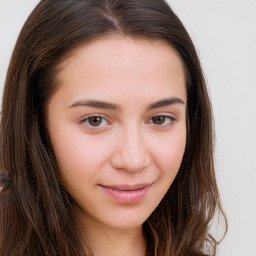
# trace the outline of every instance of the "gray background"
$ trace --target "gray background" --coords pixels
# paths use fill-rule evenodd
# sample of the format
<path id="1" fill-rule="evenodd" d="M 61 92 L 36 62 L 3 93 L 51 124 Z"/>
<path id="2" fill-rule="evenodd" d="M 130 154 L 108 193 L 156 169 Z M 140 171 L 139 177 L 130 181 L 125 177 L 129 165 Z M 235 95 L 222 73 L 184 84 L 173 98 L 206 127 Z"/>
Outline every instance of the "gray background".
<path id="1" fill-rule="evenodd" d="M 197 48 L 208 83 L 214 111 L 216 130 L 216 172 L 222 201 L 229 220 L 229 232 L 219 247 L 217 256 L 256 256 L 256 243 L 255 239 L 256 223 L 256 131 L 256 8 L 256 2 L 245 0 L 169 0 L 169 2 L 188 30 Z M 38 1 L 34 0 L 0 0 L 0 94 L 2 91 L 5 77 L 12 50 L 19 32 L 25 20 Z M 221 231 L 212 230 L 217 235 L 221 235 Z"/>

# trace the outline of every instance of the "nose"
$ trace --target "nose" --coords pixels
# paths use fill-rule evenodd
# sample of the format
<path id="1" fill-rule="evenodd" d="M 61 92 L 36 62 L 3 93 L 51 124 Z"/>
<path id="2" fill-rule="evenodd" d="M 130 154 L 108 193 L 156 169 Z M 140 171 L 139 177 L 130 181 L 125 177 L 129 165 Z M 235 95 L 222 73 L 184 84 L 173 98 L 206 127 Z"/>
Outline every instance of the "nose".
<path id="1" fill-rule="evenodd" d="M 143 138 L 144 138 L 142 132 L 138 129 L 133 128 L 128 130 L 128 129 L 122 133 L 116 147 L 115 146 L 115 151 L 112 157 L 112 166 L 117 169 L 122 169 L 131 172 L 135 172 L 140 171 L 144 169 L 149 165 L 150 161 L 150 154 L 147 146 Z"/>

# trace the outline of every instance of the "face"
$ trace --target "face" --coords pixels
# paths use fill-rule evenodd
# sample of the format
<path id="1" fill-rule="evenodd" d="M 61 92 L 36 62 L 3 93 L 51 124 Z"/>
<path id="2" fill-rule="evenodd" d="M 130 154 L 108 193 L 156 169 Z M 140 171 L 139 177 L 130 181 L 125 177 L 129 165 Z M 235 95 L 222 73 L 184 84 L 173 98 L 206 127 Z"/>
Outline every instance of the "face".
<path id="1" fill-rule="evenodd" d="M 64 185 L 78 205 L 74 207 L 74 212 L 85 225 L 89 223 L 100 226 L 122 229 L 140 226 L 150 215 L 160 202 L 171 185 L 179 169 L 185 149 L 186 139 L 186 92 L 184 72 L 182 62 L 174 49 L 163 42 L 126 38 L 110 38 L 98 40 L 80 47 L 73 55 L 62 63 L 61 70 L 57 76 L 60 86 L 50 100 L 47 109 L 47 126 L 51 142 L 53 146 L 59 166 Z"/>

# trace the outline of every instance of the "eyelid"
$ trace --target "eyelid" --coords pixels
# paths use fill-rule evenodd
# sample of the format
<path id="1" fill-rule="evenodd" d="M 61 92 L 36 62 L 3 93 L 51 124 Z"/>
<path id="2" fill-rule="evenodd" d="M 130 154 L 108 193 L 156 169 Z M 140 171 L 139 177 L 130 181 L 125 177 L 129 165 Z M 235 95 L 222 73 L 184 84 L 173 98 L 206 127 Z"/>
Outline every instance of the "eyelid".
<path id="1" fill-rule="evenodd" d="M 94 113 L 92 114 L 87 114 L 78 119 L 78 123 L 79 122 L 85 121 L 84 120 L 89 118 L 92 117 L 101 117 L 101 118 L 109 120 L 109 117 L 104 114 L 100 113 Z"/>

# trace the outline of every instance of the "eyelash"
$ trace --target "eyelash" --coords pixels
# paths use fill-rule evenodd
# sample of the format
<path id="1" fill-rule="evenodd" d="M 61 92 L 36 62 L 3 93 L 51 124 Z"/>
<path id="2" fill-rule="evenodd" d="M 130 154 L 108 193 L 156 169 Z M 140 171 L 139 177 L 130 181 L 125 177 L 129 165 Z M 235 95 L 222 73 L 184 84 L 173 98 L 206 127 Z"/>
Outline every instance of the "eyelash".
<path id="1" fill-rule="evenodd" d="M 106 125 L 109 125 L 106 123 L 111 123 L 109 122 L 108 122 L 107 118 L 104 117 L 100 115 L 90 115 L 92 116 L 87 116 L 79 122 L 87 126 L 88 129 L 95 130 L 100 129 Z M 155 115 L 148 120 L 152 120 L 148 124 L 155 125 L 160 128 L 161 127 L 163 128 L 172 126 L 174 122 L 178 121 L 177 120 L 174 116 L 168 115 Z M 90 119 L 98 119 L 96 118 L 100 119 L 100 123 L 101 124 L 94 126 L 89 123 Z M 158 124 L 154 123 L 153 119 L 157 119 L 155 118 L 164 118 L 164 123 L 162 124 Z M 103 120 L 105 122 L 102 124 Z"/>

